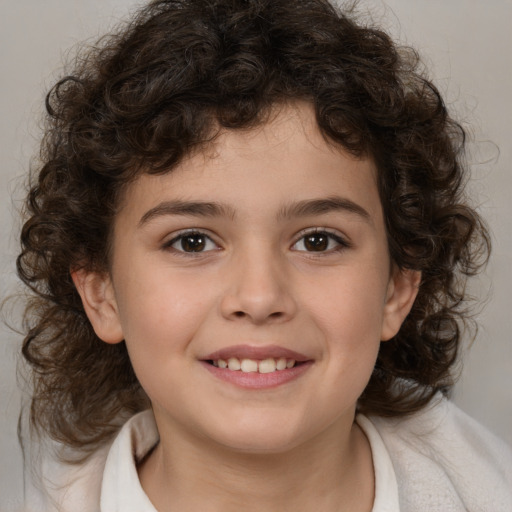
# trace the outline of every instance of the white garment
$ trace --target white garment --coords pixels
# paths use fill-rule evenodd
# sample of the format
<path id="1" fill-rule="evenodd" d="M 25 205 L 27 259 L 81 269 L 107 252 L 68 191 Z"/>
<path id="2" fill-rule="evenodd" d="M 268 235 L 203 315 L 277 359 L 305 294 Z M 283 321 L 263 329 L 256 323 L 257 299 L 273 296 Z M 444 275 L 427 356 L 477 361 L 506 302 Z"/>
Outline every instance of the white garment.
<path id="1" fill-rule="evenodd" d="M 423 411 L 405 418 L 389 419 L 358 415 L 356 420 L 368 438 L 371 446 L 375 475 L 375 502 L 371 512 L 512 512 L 512 449 L 506 445 L 445 399 L 439 399 Z M 42 468 L 52 479 L 45 478 L 45 493 L 32 489 L 27 501 L 28 511 L 61 512 L 157 512 L 142 489 L 137 475 L 136 464 L 158 442 L 158 434 L 151 411 L 146 411 L 131 418 L 122 428 L 111 446 L 98 451 L 82 466 L 75 468 L 54 464 L 43 464 Z"/>

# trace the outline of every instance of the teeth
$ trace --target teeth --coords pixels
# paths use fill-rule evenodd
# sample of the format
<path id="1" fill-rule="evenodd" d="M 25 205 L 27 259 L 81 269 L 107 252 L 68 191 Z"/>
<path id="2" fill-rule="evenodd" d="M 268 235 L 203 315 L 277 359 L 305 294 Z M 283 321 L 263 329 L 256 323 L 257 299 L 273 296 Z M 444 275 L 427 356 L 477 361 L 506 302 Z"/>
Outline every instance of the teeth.
<path id="1" fill-rule="evenodd" d="M 276 371 L 276 363 L 275 359 L 271 358 L 260 361 L 258 366 L 259 372 L 260 373 L 271 373 L 275 371 Z"/>
<path id="2" fill-rule="evenodd" d="M 228 368 L 231 370 L 236 371 L 241 369 L 241 365 L 239 359 L 235 358 L 229 358 L 228 361 Z"/>
<path id="3" fill-rule="evenodd" d="M 254 372 L 258 372 L 258 362 L 254 360 L 248 359 L 242 359 L 240 364 L 242 372 L 247 373 Z"/>
<path id="4" fill-rule="evenodd" d="M 240 359 L 232 357 L 227 360 L 221 359 L 215 360 L 211 363 L 217 367 L 234 371 L 241 371 L 245 373 L 253 373 L 257 372 L 262 373 L 270 373 L 295 367 L 296 361 L 292 359 L 280 358 L 277 359 L 273 358 L 269 358 L 261 360 L 255 360 L 247 358 Z"/>
<path id="5" fill-rule="evenodd" d="M 277 370 L 284 370 L 287 366 L 287 360 L 284 358 L 279 358 L 276 363 L 276 366 Z M 292 359 L 291 361 L 293 361 Z"/>

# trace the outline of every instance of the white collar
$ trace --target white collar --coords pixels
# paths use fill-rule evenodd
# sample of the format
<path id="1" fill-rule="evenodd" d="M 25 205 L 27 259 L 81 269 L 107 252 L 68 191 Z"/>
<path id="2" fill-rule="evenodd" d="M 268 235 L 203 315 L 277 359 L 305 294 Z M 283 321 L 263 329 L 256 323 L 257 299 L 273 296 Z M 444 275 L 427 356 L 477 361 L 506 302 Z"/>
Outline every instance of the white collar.
<path id="1" fill-rule="evenodd" d="M 106 461 L 103 478 L 101 494 L 101 512 L 157 512 L 142 488 L 137 473 L 137 464 L 155 445 L 160 440 L 152 411 L 148 410 L 133 416 L 122 428 L 111 447 Z M 399 512 L 398 489 L 394 469 L 387 450 L 378 432 L 369 419 L 362 415 L 358 415 L 356 421 L 367 437 L 370 443 L 372 453 L 375 476 L 375 498 L 372 512 Z"/>
<path id="2" fill-rule="evenodd" d="M 360 414 L 356 416 L 356 422 L 362 429 L 369 441 L 372 454 L 375 479 L 375 497 L 372 512 L 399 512 L 400 508 L 399 503 L 399 499 L 398 486 L 394 468 L 388 451 L 381 437 L 373 423 L 365 416 Z"/>
<path id="3" fill-rule="evenodd" d="M 102 481 L 100 512 L 157 512 L 142 488 L 137 472 L 137 464 L 155 445 L 159 439 L 158 430 L 151 410 L 147 410 L 132 417 L 121 429 L 110 449 L 106 462 Z"/>

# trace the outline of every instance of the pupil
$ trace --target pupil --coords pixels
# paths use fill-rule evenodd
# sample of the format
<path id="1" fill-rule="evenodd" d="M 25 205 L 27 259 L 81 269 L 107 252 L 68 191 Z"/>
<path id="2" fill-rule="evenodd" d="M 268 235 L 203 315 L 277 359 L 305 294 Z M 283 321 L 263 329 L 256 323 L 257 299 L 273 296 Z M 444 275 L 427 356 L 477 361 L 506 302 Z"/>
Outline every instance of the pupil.
<path id="1" fill-rule="evenodd" d="M 205 238 L 201 235 L 188 235 L 183 238 L 181 243 L 183 251 L 190 252 L 199 252 L 203 250 L 205 246 Z"/>
<path id="2" fill-rule="evenodd" d="M 325 251 L 328 247 L 328 238 L 326 235 L 318 234 L 308 236 L 305 240 L 305 244 L 306 248 L 310 251 Z"/>

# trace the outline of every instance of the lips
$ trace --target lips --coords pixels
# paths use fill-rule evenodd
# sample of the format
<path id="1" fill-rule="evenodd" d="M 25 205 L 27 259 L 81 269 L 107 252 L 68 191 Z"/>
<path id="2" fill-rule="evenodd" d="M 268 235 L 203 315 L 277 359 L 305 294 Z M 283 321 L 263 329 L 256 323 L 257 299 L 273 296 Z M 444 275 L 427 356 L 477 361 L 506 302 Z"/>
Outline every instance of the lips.
<path id="1" fill-rule="evenodd" d="M 260 346 L 240 345 L 227 347 L 214 352 L 201 359 L 213 361 L 221 359 L 226 360 L 230 358 L 245 359 L 262 360 L 270 358 L 279 359 L 279 358 L 292 359 L 298 362 L 304 362 L 312 359 L 298 352 L 275 345 Z"/>
<path id="2" fill-rule="evenodd" d="M 260 347 L 245 345 L 238 345 L 216 351 L 201 359 L 203 366 L 218 378 L 244 388 L 258 389 L 275 387 L 293 380 L 301 375 L 312 365 L 313 361 L 305 355 L 276 345 Z"/>

